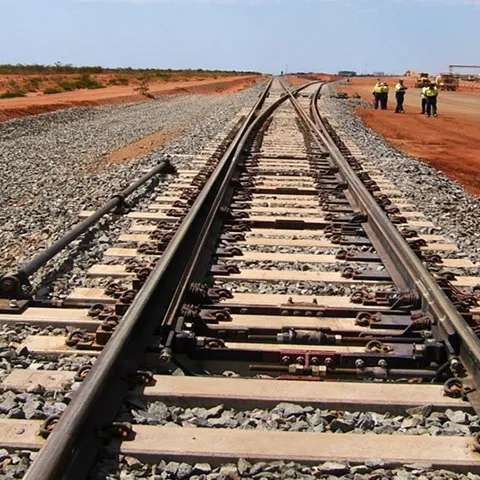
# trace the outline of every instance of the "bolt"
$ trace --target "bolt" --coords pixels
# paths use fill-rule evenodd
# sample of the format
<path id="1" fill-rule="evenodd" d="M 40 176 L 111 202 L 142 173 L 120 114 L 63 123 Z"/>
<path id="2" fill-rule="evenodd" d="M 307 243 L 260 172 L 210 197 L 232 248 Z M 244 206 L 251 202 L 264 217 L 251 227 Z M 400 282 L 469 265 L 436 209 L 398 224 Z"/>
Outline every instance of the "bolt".
<path id="1" fill-rule="evenodd" d="M 160 356 L 159 358 L 162 363 L 165 364 L 170 362 L 172 358 L 171 350 L 166 348 L 161 351 Z"/>
<path id="2" fill-rule="evenodd" d="M 333 365 L 333 359 L 331 357 L 327 357 L 324 362 L 327 367 Z"/>
<path id="3" fill-rule="evenodd" d="M 318 365 L 319 361 L 318 357 L 311 357 L 310 362 L 313 365 Z"/>
<path id="4" fill-rule="evenodd" d="M 388 365 L 386 360 L 384 359 L 380 359 L 378 362 L 378 366 L 382 368 L 387 368 L 387 364 Z"/>
<path id="5" fill-rule="evenodd" d="M 285 356 L 282 356 L 281 360 L 282 364 L 284 364 L 285 365 L 290 363 L 290 357 L 287 355 L 283 355 Z"/>
<path id="6" fill-rule="evenodd" d="M 10 299 L 9 303 L 9 307 L 12 308 L 18 308 L 18 303 L 16 299 Z"/>
<path id="7" fill-rule="evenodd" d="M 296 363 L 302 365 L 306 362 L 305 361 L 304 357 L 300 356 L 299 355 L 296 359 Z"/>
<path id="8" fill-rule="evenodd" d="M 355 362 L 355 367 L 358 368 L 363 368 L 365 366 L 365 362 L 361 359 L 357 359 Z"/>
<path id="9" fill-rule="evenodd" d="M 461 365 L 460 361 L 456 358 L 452 358 L 454 359 L 451 359 L 450 364 L 451 369 L 455 372 L 459 370 L 461 366 Z"/>

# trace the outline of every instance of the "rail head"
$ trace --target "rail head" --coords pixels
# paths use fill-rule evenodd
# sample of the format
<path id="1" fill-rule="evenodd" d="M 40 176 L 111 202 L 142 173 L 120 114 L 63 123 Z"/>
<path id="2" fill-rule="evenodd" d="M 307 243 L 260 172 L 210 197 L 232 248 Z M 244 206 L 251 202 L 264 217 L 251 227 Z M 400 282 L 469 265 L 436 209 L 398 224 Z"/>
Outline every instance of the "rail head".
<path id="1" fill-rule="evenodd" d="M 469 391 L 468 398 L 476 411 L 480 413 L 480 341 L 468 324 L 416 255 L 403 237 L 381 208 L 353 170 L 336 145 L 326 128 L 318 110 L 318 99 L 325 84 L 321 84 L 312 98 L 310 110 L 313 120 L 306 118 L 310 126 L 328 147 L 331 156 L 348 185 L 351 193 L 359 207 L 365 212 L 377 238 L 383 246 L 383 250 L 389 255 L 389 265 L 395 265 L 405 284 L 412 290 L 418 293 L 422 301 L 422 308 L 426 313 L 430 313 L 436 321 L 434 331 L 441 340 L 445 342 L 450 354 L 449 360 L 453 367 L 459 358 L 466 370 L 467 374 L 463 381 L 466 391 Z"/>
<path id="2" fill-rule="evenodd" d="M 285 94 L 258 116 L 258 111 L 266 98 L 273 80 L 273 77 L 248 116 L 243 126 L 222 158 L 165 251 L 122 319 L 117 329 L 96 361 L 94 365 L 25 476 L 25 480 L 85 478 L 97 453 L 103 445 L 102 437 L 97 434 L 102 428 L 111 424 L 129 386 L 128 375 L 136 372 L 141 358 L 155 329 L 177 304 L 189 278 L 193 262 L 198 260 L 198 256 L 192 255 L 206 231 L 203 227 L 212 216 L 221 203 L 219 199 L 224 193 L 229 173 L 233 171 L 231 167 L 240 157 L 246 140 L 268 117 L 267 112 L 272 111 L 289 98 Z M 306 88 L 310 83 L 296 90 Z"/>

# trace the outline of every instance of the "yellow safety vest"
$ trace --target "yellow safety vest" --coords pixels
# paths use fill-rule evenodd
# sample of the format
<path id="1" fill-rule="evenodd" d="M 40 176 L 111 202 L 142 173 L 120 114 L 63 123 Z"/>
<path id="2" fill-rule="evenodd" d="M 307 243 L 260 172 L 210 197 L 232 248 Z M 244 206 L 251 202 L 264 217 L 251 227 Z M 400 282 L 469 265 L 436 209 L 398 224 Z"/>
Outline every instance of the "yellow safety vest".
<path id="1" fill-rule="evenodd" d="M 403 85 L 399 83 L 398 83 L 395 88 L 396 91 L 399 92 L 405 92 L 407 89 L 408 88 Z"/>
<path id="2" fill-rule="evenodd" d="M 376 84 L 373 89 L 373 93 L 381 93 L 381 86 L 378 84 Z"/>
<path id="3" fill-rule="evenodd" d="M 424 95 L 427 97 L 433 97 L 438 95 L 438 89 L 435 85 L 434 87 L 429 87 L 425 88 L 425 90 Z"/>
<path id="4" fill-rule="evenodd" d="M 386 86 L 382 86 L 380 87 L 381 89 L 381 93 L 388 93 L 389 91 L 389 87 L 385 85 Z"/>
<path id="5" fill-rule="evenodd" d="M 421 92 L 422 94 L 422 98 L 426 98 L 426 94 L 425 93 L 427 89 L 427 87 L 423 87 Z"/>

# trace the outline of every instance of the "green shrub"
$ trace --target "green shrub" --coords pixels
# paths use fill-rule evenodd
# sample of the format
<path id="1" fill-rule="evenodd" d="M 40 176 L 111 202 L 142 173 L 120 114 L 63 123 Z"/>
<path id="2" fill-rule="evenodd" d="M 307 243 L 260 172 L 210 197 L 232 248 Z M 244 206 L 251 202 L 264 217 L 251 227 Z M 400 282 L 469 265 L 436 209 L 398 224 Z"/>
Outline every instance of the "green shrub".
<path id="1" fill-rule="evenodd" d="M 53 87 L 61 91 L 74 91 L 78 89 L 93 89 L 102 88 L 106 87 L 95 79 L 90 77 L 89 73 L 85 73 L 78 78 L 71 80 L 64 79 L 57 81 L 57 87 Z"/>
<path id="2" fill-rule="evenodd" d="M 124 77 L 117 77 L 109 80 L 108 83 L 110 85 L 116 86 L 121 85 L 129 85 L 129 79 Z"/>
<path id="3" fill-rule="evenodd" d="M 40 87 L 40 83 L 44 80 L 43 79 L 42 77 L 33 77 L 28 79 L 28 87 L 27 85 L 28 91 L 33 92 L 37 91 Z"/>
<path id="4" fill-rule="evenodd" d="M 62 92 L 63 91 L 61 88 L 55 87 L 48 87 L 42 92 L 47 95 L 52 94 L 57 94 Z"/>
<path id="5" fill-rule="evenodd" d="M 57 82 L 58 88 L 59 88 L 64 91 L 73 91 L 77 89 L 78 88 L 76 82 L 76 81 L 61 80 Z"/>
<path id="6" fill-rule="evenodd" d="M 26 95 L 24 91 L 20 90 L 10 90 L 1 94 L 0 95 L 0 99 L 4 99 L 20 97 L 25 97 Z"/>
<path id="7" fill-rule="evenodd" d="M 74 66 L 70 64 L 64 64 L 57 62 L 53 65 L 27 65 L 19 64 L 15 65 L 9 64 L 0 64 L 0 74 L 67 74 L 95 74 L 102 73 L 129 74 L 133 73 L 158 75 L 167 74 L 177 75 L 180 74 L 191 76 L 211 77 L 213 75 L 227 76 L 243 74 L 258 74 L 258 72 L 248 71 L 227 71 L 215 70 L 211 71 L 200 69 L 187 69 L 179 70 L 154 68 L 144 69 L 134 69 L 130 67 L 110 68 L 106 68 L 99 66 Z"/>
<path id="8" fill-rule="evenodd" d="M 80 76 L 80 78 L 75 81 L 76 87 L 79 89 L 94 89 L 103 88 L 106 86 L 101 83 L 95 79 L 90 77 L 90 74 L 86 73 L 85 73 Z"/>
<path id="9" fill-rule="evenodd" d="M 149 84 L 150 82 L 150 78 L 146 75 L 141 78 L 140 83 L 138 86 L 133 89 L 138 92 L 142 95 L 152 98 L 150 92 Z"/>
<path id="10" fill-rule="evenodd" d="M 8 83 L 9 88 L 13 91 L 21 91 L 21 89 L 19 85 L 16 81 L 12 80 L 11 79 Z"/>

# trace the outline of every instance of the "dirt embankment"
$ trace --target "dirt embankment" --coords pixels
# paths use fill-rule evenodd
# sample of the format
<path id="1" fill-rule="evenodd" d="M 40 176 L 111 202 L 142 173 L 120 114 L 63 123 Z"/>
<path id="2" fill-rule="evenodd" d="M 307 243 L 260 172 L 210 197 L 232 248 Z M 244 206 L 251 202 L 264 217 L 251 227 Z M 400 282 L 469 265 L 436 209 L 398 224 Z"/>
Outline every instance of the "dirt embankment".
<path id="1" fill-rule="evenodd" d="M 357 113 L 369 127 L 381 134 L 385 139 L 403 151 L 422 159 L 446 175 L 462 184 L 470 193 L 480 196 L 480 94 L 462 88 L 456 92 L 440 92 L 438 99 L 439 116 L 431 119 L 420 114 L 420 90 L 413 88 L 414 80 L 406 78 L 404 83 L 409 87 L 405 99 L 405 114 L 394 114 L 395 100 L 393 91 L 390 96 L 389 107 L 387 111 L 367 109 L 358 109 Z M 377 78 L 352 78 L 348 84 L 338 86 L 336 90 L 350 94 L 358 93 L 366 101 L 372 101 L 372 90 Z M 392 91 L 398 78 L 385 78 Z"/>
<path id="2" fill-rule="evenodd" d="M 158 148 L 166 145 L 173 140 L 181 137 L 184 131 L 183 125 L 171 125 L 159 131 L 144 137 L 124 147 L 109 153 L 99 158 L 93 160 L 90 170 L 96 173 L 103 170 L 112 165 L 116 165 L 128 163 L 132 160 L 146 155 Z"/>
<path id="3" fill-rule="evenodd" d="M 136 91 L 138 84 L 128 85 L 118 85 L 95 89 L 84 89 L 53 94 L 46 94 L 38 92 L 32 92 L 23 97 L 4 99 L 0 99 L 0 122 L 16 118 L 50 112 L 61 109 L 84 106 L 97 106 L 107 104 L 118 104 L 151 101 L 152 100 Z M 263 76 L 252 75 L 248 76 L 242 76 L 166 82 L 162 81 L 152 81 L 148 86 L 148 93 L 155 97 L 166 95 L 170 95 L 190 93 L 213 94 L 229 94 L 249 87 L 266 77 Z M 19 81 L 17 77 L 8 79 L 0 77 L 1 82 Z"/>

